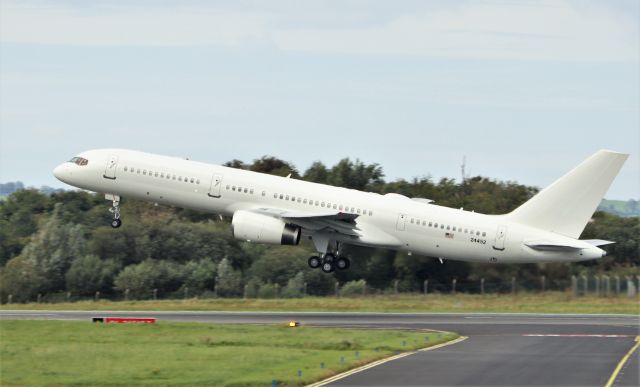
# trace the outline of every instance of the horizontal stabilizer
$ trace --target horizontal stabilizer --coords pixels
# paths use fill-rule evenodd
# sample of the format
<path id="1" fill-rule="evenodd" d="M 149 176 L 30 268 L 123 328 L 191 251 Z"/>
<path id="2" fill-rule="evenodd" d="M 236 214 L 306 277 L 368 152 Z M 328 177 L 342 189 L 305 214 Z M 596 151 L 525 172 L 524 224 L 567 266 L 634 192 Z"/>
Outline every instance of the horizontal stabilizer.
<path id="1" fill-rule="evenodd" d="M 536 250 L 547 251 L 564 251 L 579 250 L 584 248 L 584 246 L 567 244 L 568 243 L 560 243 L 551 241 L 539 240 L 534 241 L 525 241 L 525 245 L 531 248 Z"/>
<path id="2" fill-rule="evenodd" d="M 596 239 L 592 239 L 594 240 L 581 240 L 581 241 L 589 244 L 596 247 L 605 245 L 617 243 L 613 241 L 602 240 Z"/>

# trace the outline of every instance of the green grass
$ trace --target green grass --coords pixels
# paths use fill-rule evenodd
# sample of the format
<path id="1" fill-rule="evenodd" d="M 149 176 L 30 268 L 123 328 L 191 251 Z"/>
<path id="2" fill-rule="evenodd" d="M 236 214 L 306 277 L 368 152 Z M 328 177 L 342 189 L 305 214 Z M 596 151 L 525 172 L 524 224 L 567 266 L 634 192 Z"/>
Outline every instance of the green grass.
<path id="1" fill-rule="evenodd" d="M 629 298 L 625 296 L 609 297 L 573 297 L 570 293 L 560 292 L 548 292 L 543 294 L 529 293 L 522 293 L 514 295 L 472 295 L 464 294 L 450 295 L 444 294 L 414 295 L 406 294 L 347 298 L 325 297 L 309 297 L 294 299 L 198 299 L 153 301 L 122 301 L 118 302 L 102 301 L 97 302 L 89 301 L 72 303 L 30 304 L 3 304 L 0 309 L 79 310 L 120 310 L 153 311 L 160 310 L 173 311 L 180 310 L 203 311 L 338 311 L 353 312 L 357 311 L 380 312 L 465 312 L 552 313 L 640 314 L 640 305 L 637 297 Z"/>
<path id="2" fill-rule="evenodd" d="M 192 323 L 122 324 L 105 324 L 71 321 L 0 320 L 0 385 L 69 384 L 187 384 L 226 386 L 270 386 L 272 380 L 279 380 L 278 385 L 302 385 L 317 381 L 365 363 L 392 355 L 399 351 L 408 351 L 450 340 L 458 336 L 451 333 L 306 327 L 290 328 L 283 326 L 243 325 L 216 325 Z"/>

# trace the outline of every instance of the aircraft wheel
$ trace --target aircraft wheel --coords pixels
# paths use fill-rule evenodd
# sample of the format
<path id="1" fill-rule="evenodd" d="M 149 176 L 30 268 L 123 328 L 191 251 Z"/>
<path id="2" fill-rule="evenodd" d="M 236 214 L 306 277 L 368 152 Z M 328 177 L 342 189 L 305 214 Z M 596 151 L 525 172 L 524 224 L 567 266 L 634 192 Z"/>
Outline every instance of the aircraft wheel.
<path id="1" fill-rule="evenodd" d="M 321 266 L 321 259 L 317 256 L 313 256 L 308 259 L 308 264 L 310 268 L 315 269 Z"/>
<path id="2" fill-rule="evenodd" d="M 324 261 L 321 267 L 321 268 L 324 273 L 332 273 L 335 269 L 333 262 L 328 261 Z"/>
<path id="3" fill-rule="evenodd" d="M 111 226 L 114 228 L 119 228 L 121 226 L 122 222 L 120 219 L 113 219 L 111 222 Z"/>
<path id="4" fill-rule="evenodd" d="M 323 262 L 327 262 L 334 263 L 336 258 L 334 254 L 332 253 L 325 253 L 323 257 Z"/>
<path id="5" fill-rule="evenodd" d="M 341 257 L 336 260 L 335 265 L 339 270 L 345 270 L 349 268 L 350 266 L 350 260 L 347 258 Z"/>

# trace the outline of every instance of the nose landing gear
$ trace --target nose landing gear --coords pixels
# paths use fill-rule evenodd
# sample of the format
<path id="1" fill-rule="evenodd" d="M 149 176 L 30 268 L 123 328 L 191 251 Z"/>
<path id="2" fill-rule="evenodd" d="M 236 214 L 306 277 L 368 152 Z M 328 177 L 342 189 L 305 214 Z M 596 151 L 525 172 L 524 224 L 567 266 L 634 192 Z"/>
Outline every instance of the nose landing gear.
<path id="1" fill-rule="evenodd" d="M 122 224 L 122 222 L 120 219 L 120 197 L 117 195 L 106 194 L 105 197 L 108 200 L 112 200 L 112 206 L 109 210 L 109 212 L 113 214 L 113 219 L 111 222 L 111 227 L 115 228 L 119 228 Z"/>

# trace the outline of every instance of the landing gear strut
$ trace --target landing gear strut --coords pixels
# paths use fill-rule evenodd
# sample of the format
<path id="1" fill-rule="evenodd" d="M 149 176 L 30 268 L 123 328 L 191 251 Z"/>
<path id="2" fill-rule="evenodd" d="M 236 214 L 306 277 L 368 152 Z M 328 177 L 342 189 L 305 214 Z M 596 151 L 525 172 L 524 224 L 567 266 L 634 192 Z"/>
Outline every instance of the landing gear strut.
<path id="1" fill-rule="evenodd" d="M 111 195 L 107 194 L 109 195 L 105 195 L 107 199 L 111 199 L 112 201 L 112 206 L 109 210 L 109 212 L 113 214 L 113 219 L 111 222 L 111 227 L 115 228 L 119 228 L 121 226 L 122 222 L 120 219 L 120 197 L 116 195 Z"/>

